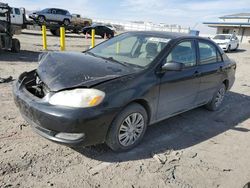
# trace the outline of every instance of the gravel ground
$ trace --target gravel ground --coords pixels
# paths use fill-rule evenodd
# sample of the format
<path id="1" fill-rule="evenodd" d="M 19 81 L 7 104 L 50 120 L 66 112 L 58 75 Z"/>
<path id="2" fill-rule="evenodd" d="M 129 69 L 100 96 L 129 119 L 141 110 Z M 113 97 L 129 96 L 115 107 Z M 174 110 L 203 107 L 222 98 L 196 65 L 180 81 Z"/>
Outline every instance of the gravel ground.
<path id="1" fill-rule="evenodd" d="M 210 112 L 202 108 L 198 108 L 149 127 L 142 143 L 135 149 L 126 153 L 114 153 L 105 145 L 83 148 L 76 150 L 50 142 L 32 132 L 31 127 L 23 120 L 14 104 L 11 90 L 13 82 L 0 84 L 0 183 L 0 187 L 56 187 L 60 188 L 69 187 L 177 187 L 185 188 L 216 187 L 234 188 L 243 187 L 250 179 L 250 77 L 250 45 L 241 45 L 239 51 L 227 54 L 238 62 L 235 86 L 227 95 L 224 105 L 218 112 Z M 37 58 L 41 50 L 41 36 L 36 32 L 25 32 L 18 36 L 21 42 L 23 51 L 19 54 L 15 54 L 8 52 L 0 52 L 0 77 L 12 76 L 16 79 L 20 73 L 37 68 Z M 78 35 L 67 36 L 67 50 L 76 51 L 81 51 L 88 47 L 90 40 Z M 49 50 L 59 50 L 59 37 L 48 36 Z"/>

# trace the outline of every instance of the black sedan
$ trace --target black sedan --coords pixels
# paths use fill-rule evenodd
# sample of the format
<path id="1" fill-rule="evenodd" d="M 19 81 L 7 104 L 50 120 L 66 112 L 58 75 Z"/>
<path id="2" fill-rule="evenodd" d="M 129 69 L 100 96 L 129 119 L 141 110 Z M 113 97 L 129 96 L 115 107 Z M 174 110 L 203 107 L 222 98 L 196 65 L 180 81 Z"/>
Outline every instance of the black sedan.
<path id="1" fill-rule="evenodd" d="M 157 32 L 127 32 L 102 43 L 94 48 L 82 53 L 61 53 L 57 52 L 45 54 L 40 57 L 39 67 L 35 70 L 21 74 L 14 86 L 14 95 L 15 101 L 23 116 L 32 126 L 37 133 L 50 140 L 72 146 L 84 146 L 105 143 L 115 151 L 123 151 L 133 148 L 141 141 L 146 130 L 147 126 L 197 107 L 204 106 L 208 109 L 215 111 L 222 105 L 225 94 L 232 86 L 235 80 L 236 63 L 228 58 L 225 54 L 213 41 L 203 38 L 173 33 Z"/>
<path id="2" fill-rule="evenodd" d="M 91 26 L 83 28 L 83 32 L 82 30 L 83 34 L 87 35 L 86 34 L 92 35 L 91 34 L 92 29 L 95 29 L 95 35 L 100 36 L 103 38 L 107 37 L 107 38 L 111 39 L 110 38 L 114 37 L 114 33 L 115 34 L 113 30 L 112 31 L 109 27 L 102 25 L 95 25 Z"/>

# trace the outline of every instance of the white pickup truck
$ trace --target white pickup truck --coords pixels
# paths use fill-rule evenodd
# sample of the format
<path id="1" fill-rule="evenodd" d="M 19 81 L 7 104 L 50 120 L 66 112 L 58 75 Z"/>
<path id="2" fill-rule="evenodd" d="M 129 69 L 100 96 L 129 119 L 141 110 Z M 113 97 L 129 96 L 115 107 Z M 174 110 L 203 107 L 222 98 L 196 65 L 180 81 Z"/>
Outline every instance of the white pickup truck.
<path id="1" fill-rule="evenodd" d="M 24 24 L 24 20 L 25 10 L 22 8 L 17 8 L 11 7 L 11 15 L 10 13 L 11 19 L 11 24 L 15 25 L 19 25 L 22 26 Z M 0 9 L 0 20 L 5 21 L 8 19 L 4 16 L 3 12 L 4 11 Z"/>

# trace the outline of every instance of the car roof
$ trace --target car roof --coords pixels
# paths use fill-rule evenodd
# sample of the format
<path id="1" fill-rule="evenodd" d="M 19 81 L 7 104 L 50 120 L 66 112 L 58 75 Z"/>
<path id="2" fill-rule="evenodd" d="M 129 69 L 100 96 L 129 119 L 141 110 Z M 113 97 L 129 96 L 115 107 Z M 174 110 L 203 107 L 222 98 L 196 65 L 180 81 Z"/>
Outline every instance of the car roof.
<path id="1" fill-rule="evenodd" d="M 216 34 L 216 36 L 220 35 L 225 36 L 231 36 L 233 34 Z"/>
<path id="2" fill-rule="evenodd" d="M 46 8 L 42 10 L 46 10 L 53 9 L 60 10 L 67 11 L 69 10 L 58 8 Z"/>

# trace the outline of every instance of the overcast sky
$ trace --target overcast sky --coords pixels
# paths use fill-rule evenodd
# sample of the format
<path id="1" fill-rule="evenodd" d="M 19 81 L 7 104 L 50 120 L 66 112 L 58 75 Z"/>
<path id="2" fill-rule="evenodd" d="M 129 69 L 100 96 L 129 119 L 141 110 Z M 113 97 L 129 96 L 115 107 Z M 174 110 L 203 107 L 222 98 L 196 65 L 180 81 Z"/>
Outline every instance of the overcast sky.
<path id="1" fill-rule="evenodd" d="M 0 0 L 7 3 L 11 6 L 16 7 L 23 7 L 29 10 L 34 10 L 53 7 L 67 9 L 72 13 L 78 13 L 84 16 L 87 16 L 91 18 L 112 19 L 117 20 L 124 20 L 152 21 L 156 23 L 176 24 L 201 30 L 204 34 L 213 32 L 205 26 L 201 25 L 203 21 L 217 21 L 219 16 L 236 13 L 246 12 L 250 12 L 250 0 L 178 0 L 107 0 L 109 1 L 101 0 L 26 0 Z"/>

